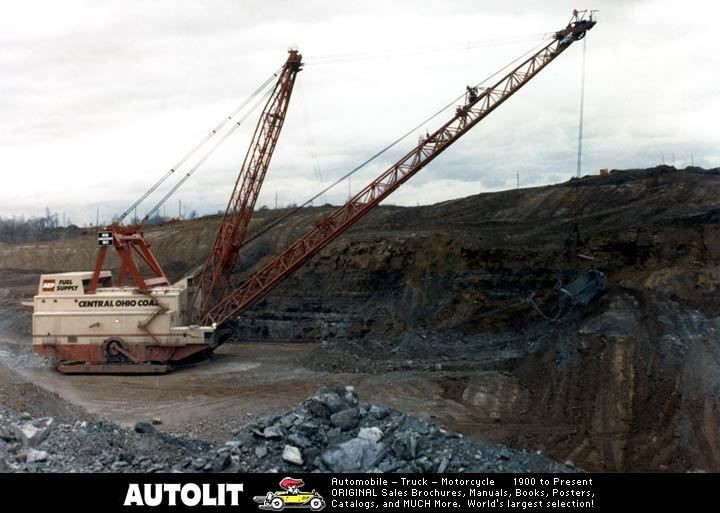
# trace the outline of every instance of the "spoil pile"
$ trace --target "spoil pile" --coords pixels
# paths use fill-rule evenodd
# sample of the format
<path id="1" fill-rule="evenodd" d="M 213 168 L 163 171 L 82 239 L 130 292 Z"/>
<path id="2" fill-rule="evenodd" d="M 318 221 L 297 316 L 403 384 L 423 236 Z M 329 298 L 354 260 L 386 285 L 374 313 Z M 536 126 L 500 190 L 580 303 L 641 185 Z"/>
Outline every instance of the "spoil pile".
<path id="1" fill-rule="evenodd" d="M 540 454 L 513 450 L 501 445 L 479 443 L 465 439 L 461 434 L 449 432 L 436 424 L 393 410 L 381 405 L 361 403 L 352 387 L 323 388 L 286 414 L 269 418 L 248 426 L 225 445 L 241 457 L 240 471 L 275 472 L 301 471 L 308 472 L 559 472 L 575 470 L 571 464 L 563 465 L 550 461 Z"/>
<path id="2" fill-rule="evenodd" d="M 77 421 L 73 424 L 57 422 L 53 417 L 32 418 L 28 413 L 19 413 L 0 406 L 0 472 L 149 472 L 221 470 L 203 458 L 208 454 L 212 454 L 213 446 L 204 442 L 180 439 L 157 431 L 149 424 L 138 424 L 132 431 L 99 419 Z"/>
<path id="3" fill-rule="evenodd" d="M 220 446 L 200 441 L 182 439 L 160 432 L 151 424 L 139 423 L 131 430 L 97 419 L 69 424 L 58 423 L 50 417 L 36 418 L 0 407 L 0 471 L 53 472 L 298 472 L 559 472 L 575 470 L 571 464 L 563 465 L 550 461 L 540 454 L 511 450 L 503 446 L 469 441 L 436 425 L 380 405 L 361 403 L 352 387 L 322 388 L 289 412 L 241 428 L 233 439 Z"/>

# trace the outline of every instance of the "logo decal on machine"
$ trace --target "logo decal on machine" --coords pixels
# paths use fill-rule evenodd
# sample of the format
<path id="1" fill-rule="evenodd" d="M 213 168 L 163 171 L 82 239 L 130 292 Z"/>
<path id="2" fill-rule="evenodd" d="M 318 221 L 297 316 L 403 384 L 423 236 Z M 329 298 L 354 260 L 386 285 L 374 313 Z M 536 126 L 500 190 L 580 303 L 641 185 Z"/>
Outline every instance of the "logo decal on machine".
<path id="1" fill-rule="evenodd" d="M 55 290 L 55 283 L 56 283 L 54 279 L 45 279 L 47 280 L 43 280 L 42 289 L 43 292 L 54 292 Z"/>
<path id="2" fill-rule="evenodd" d="M 138 300 L 132 299 L 104 300 L 83 300 L 79 301 L 78 306 L 81 308 L 102 307 L 100 308 L 113 307 L 137 307 L 158 306 L 158 302 L 153 299 L 142 299 Z"/>

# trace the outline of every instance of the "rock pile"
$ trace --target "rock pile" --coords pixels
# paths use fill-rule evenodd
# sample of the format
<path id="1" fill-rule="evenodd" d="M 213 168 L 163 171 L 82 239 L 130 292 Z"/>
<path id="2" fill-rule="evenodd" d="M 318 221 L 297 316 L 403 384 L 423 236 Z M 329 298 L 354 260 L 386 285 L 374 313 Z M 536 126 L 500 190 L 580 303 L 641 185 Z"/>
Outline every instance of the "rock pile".
<path id="1" fill-rule="evenodd" d="M 352 387 L 323 388 L 289 412 L 238 429 L 236 436 L 221 446 L 179 438 L 159 432 L 151 423 L 138 423 L 132 431 L 101 420 L 77 422 L 73 425 L 56 423 L 52 418 L 33 418 L 0 407 L 0 471 L 55 472 L 296 472 L 552 472 L 574 471 L 573 467 L 552 462 L 540 454 L 511 450 L 503 446 L 470 441 L 437 425 L 379 405 L 361 403 Z"/>
<path id="2" fill-rule="evenodd" d="M 262 472 L 429 472 L 554 472 L 575 471 L 571 465 L 563 465 L 550 461 L 540 454 L 512 450 L 500 445 L 480 443 L 464 439 L 461 434 L 452 433 L 433 423 L 378 405 L 361 403 L 352 387 L 323 388 L 286 414 L 265 419 L 242 430 L 234 439 L 227 442 L 231 455 L 239 457 L 241 471 Z"/>
<path id="3" fill-rule="evenodd" d="M 59 423 L 48 417 L 32 419 L 29 414 L 21 414 L 0 406 L 0 472 L 150 472 L 219 470 L 223 462 L 207 460 L 208 454 L 214 455 L 214 447 L 207 443 L 180 439 L 157 431 L 149 424 L 138 424 L 134 430 L 129 430 L 99 419 L 91 421 L 78 421 L 73 424 Z"/>

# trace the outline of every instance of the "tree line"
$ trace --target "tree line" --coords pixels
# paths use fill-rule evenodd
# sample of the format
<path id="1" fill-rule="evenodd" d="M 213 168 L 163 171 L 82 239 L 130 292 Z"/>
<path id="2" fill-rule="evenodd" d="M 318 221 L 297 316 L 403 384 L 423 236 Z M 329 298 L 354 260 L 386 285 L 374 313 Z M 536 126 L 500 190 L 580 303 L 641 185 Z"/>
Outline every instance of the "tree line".
<path id="1" fill-rule="evenodd" d="M 74 225 L 70 219 L 65 220 L 66 226 L 60 227 L 59 214 L 51 212 L 47 207 L 44 216 L 25 217 L 25 216 L 0 217 L 0 242 L 16 243 L 27 242 L 37 242 L 41 241 L 62 239 L 79 235 L 81 231 L 78 227 Z"/>

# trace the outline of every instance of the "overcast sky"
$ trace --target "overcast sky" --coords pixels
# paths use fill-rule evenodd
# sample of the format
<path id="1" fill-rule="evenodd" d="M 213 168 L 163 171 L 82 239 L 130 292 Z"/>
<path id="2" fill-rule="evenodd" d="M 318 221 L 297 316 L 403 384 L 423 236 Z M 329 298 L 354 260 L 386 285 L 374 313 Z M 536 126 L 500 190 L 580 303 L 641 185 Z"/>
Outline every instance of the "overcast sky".
<path id="1" fill-rule="evenodd" d="M 287 120 L 258 205 L 266 204 L 302 202 L 458 95 L 567 24 L 573 7 L 599 9 L 597 26 L 588 34 L 583 174 L 597 173 L 599 168 L 647 167 L 664 162 L 685 165 L 720 166 L 720 103 L 717 92 L 720 39 L 715 21 L 720 13 L 715 1 L 595 0 L 591 6 L 563 0 L 490 2 L 476 0 L 410 1 L 267 0 L 259 1 L 3 1 L 0 22 L 0 216 L 43 214 L 45 207 L 66 214 L 76 224 L 94 223 L 96 206 L 106 222 L 131 203 L 286 60 L 288 46 L 298 46 L 307 64 L 298 77 Z M 517 170 L 523 187 L 565 181 L 575 173 L 582 47 L 577 43 L 528 85 L 387 200 L 402 205 L 427 204 L 476 193 L 514 188 Z M 167 206 L 168 215 L 177 213 L 179 199 L 191 210 L 209 214 L 225 207 L 257 119 L 257 112 L 188 182 Z M 350 190 L 357 190 L 415 144 L 416 134 L 351 180 Z M 337 204 L 349 195 L 347 182 L 326 197 Z M 432 130 L 451 115 L 450 111 L 427 127 Z M 153 201 L 137 210 L 143 215 Z"/>

